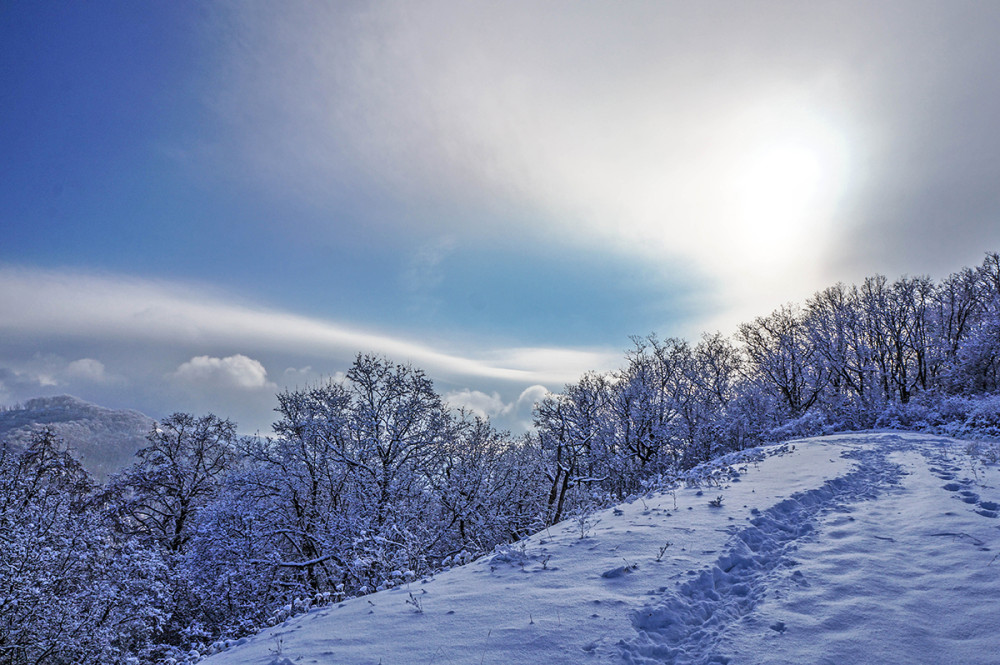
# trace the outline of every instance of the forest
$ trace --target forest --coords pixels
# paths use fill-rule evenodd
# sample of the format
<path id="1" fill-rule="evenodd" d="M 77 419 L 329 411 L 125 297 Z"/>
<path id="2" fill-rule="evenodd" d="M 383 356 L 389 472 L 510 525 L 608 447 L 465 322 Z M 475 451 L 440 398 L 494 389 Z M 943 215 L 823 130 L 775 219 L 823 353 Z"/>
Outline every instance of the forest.
<path id="1" fill-rule="evenodd" d="M 241 436 L 235 423 L 220 416 L 177 413 L 156 424 L 134 463 L 101 485 L 91 478 L 59 438 L 44 430 L 27 445 L 0 444 L 0 665 L 83 663 L 186 663 L 307 609 L 409 582 L 465 562 L 552 524 L 668 486 L 686 469 L 730 452 L 804 436 L 871 429 L 919 430 L 986 441 L 1000 439 L 1000 254 L 990 252 L 982 263 L 943 278 L 871 276 L 858 285 L 836 285 L 742 325 L 734 335 L 708 334 L 696 341 L 654 336 L 634 337 L 618 371 L 587 374 L 535 404 L 533 430 L 519 436 L 495 429 L 489 421 L 449 407 L 421 369 L 360 353 L 342 379 L 277 394 L 276 419 L 270 436 Z M 996 456 L 997 446 L 983 446 L 982 453 Z"/>

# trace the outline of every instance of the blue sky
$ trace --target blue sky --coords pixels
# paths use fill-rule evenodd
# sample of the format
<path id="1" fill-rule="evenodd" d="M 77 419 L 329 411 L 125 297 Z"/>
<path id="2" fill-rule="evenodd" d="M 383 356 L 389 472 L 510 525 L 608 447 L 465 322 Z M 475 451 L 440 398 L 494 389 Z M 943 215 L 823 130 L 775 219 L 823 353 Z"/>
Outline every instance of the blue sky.
<path id="1" fill-rule="evenodd" d="M 521 3 L 9 2 L 0 11 L 0 403 L 60 392 L 161 416 L 174 410 L 213 411 L 266 430 L 278 390 L 342 373 L 357 351 L 376 351 L 425 368 L 443 393 L 516 429 L 530 418 L 530 399 L 591 369 L 615 368 L 632 334 L 696 337 L 701 331 L 731 331 L 739 323 L 837 281 L 853 282 L 875 272 L 944 275 L 1000 247 L 1000 138 L 997 134 L 1000 7 L 987 3 Z"/>

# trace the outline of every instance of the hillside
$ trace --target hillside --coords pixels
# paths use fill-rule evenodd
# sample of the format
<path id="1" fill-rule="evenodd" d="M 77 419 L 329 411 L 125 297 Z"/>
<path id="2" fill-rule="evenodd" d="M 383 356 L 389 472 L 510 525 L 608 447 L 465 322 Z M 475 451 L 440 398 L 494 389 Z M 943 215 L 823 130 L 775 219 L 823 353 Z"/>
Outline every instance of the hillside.
<path id="1" fill-rule="evenodd" d="M 0 439 L 16 444 L 23 443 L 35 432 L 47 427 L 64 439 L 87 470 L 100 480 L 134 461 L 135 453 L 145 445 L 145 437 L 150 431 L 154 421 L 140 412 L 129 410 L 112 410 L 66 395 L 31 399 L 19 406 L 0 412 Z"/>
<path id="2" fill-rule="evenodd" d="M 208 665 L 379 664 L 762 663 L 995 663 L 1000 641 L 995 609 L 1000 601 L 998 509 L 1000 505 L 1000 471 L 968 456 L 966 442 L 914 434 L 878 433 L 822 437 L 761 449 L 755 456 L 700 469 L 684 487 L 559 524 L 507 548 L 431 578 L 301 614 L 205 660 Z"/>

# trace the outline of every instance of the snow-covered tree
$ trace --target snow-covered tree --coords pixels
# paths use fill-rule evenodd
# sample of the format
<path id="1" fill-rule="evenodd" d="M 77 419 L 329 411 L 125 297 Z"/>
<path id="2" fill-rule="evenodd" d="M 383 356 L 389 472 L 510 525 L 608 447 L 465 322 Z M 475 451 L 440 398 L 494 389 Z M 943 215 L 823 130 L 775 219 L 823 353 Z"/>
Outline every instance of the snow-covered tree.
<path id="1" fill-rule="evenodd" d="M 252 467 L 240 475 L 241 494 L 269 524 L 270 539 L 260 547 L 288 593 L 363 592 L 381 586 L 394 571 L 426 567 L 426 559 L 440 536 L 436 520 L 440 513 L 433 490 L 442 459 L 456 435 L 456 425 L 424 372 L 374 356 L 359 354 L 343 381 L 281 393 L 274 437 L 253 442 L 246 448 Z"/>
<path id="2" fill-rule="evenodd" d="M 686 466 L 701 462 L 728 451 L 741 449 L 752 443 L 745 432 L 734 418 L 737 412 L 731 406 L 739 391 L 743 359 L 731 341 L 717 333 L 713 335 L 707 335 L 692 349 L 683 366 L 687 399 L 678 400 L 679 419 L 682 424 L 679 432 L 685 446 L 683 458 Z"/>
<path id="3" fill-rule="evenodd" d="M 118 538 L 102 521 L 94 485 L 87 473 L 50 431 L 42 430 L 18 453 L 0 443 L 0 663 L 17 665 L 126 662 L 129 657 L 141 655 L 152 645 L 166 616 L 160 611 L 164 593 L 164 569 L 156 550 L 149 550 L 132 540 Z"/>
<path id="4" fill-rule="evenodd" d="M 212 498 L 223 475 L 236 459 L 237 436 L 234 423 L 211 414 L 199 418 L 183 413 L 176 413 L 155 426 L 147 437 L 148 445 L 137 453 L 139 461 L 111 481 L 112 492 L 118 492 L 117 503 L 124 530 L 148 539 L 170 553 L 180 553 L 189 540 L 197 512 Z"/>
<path id="5" fill-rule="evenodd" d="M 513 440 L 508 433 L 495 430 L 488 421 L 477 417 L 467 418 L 463 416 L 456 425 L 455 433 L 437 457 L 437 468 L 429 479 L 440 515 L 431 524 L 433 536 L 431 549 L 444 559 L 463 552 L 491 551 L 495 545 L 514 541 L 544 526 L 545 522 L 543 495 L 546 489 L 542 480 L 542 455 L 527 439 Z"/>
<path id="6" fill-rule="evenodd" d="M 785 306 L 765 317 L 760 317 L 740 327 L 738 335 L 749 362 L 748 369 L 753 375 L 785 403 L 789 417 L 798 417 L 816 403 L 830 379 L 830 373 L 822 361 L 818 349 L 807 333 L 801 312 L 797 308 Z"/>
<path id="7" fill-rule="evenodd" d="M 535 433 L 540 448 L 547 456 L 546 471 L 548 482 L 547 504 L 550 519 L 555 523 L 564 517 L 568 492 L 581 484 L 604 481 L 610 478 L 612 468 L 616 466 L 618 453 L 607 420 L 608 383 L 603 376 L 589 372 L 578 383 L 567 385 L 563 394 L 548 394 L 535 405 L 534 414 Z"/>
<path id="8" fill-rule="evenodd" d="M 1000 254 L 990 253 L 979 268 L 968 278 L 972 283 L 964 288 L 972 292 L 967 297 L 971 302 L 959 312 L 964 315 L 966 310 L 971 310 L 962 321 L 961 336 L 953 334 L 956 340 L 945 349 L 952 350 L 953 358 L 948 377 L 948 386 L 954 391 L 968 393 L 997 392 L 1000 388 Z"/>

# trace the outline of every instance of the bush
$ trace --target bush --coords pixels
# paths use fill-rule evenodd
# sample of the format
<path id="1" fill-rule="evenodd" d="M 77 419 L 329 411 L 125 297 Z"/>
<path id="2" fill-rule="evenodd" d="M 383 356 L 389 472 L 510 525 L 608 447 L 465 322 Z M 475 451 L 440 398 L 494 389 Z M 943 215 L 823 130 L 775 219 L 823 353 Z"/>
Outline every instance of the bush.
<path id="1" fill-rule="evenodd" d="M 837 430 L 829 421 L 824 413 L 817 411 L 810 411 L 773 429 L 768 433 L 767 438 L 772 441 L 783 441 L 791 439 L 823 435 L 832 433 Z"/>
<path id="2" fill-rule="evenodd" d="M 974 405 L 965 422 L 966 433 L 995 438 L 1000 438 L 1000 395 L 988 395 L 978 400 L 974 400 Z"/>
<path id="3" fill-rule="evenodd" d="M 1000 438 L 1000 395 L 986 395 L 978 397 L 943 396 L 938 393 L 927 392 L 906 404 L 893 403 L 887 406 L 879 415 L 876 421 L 876 427 L 920 431 L 955 437 L 975 437 Z"/>

